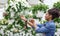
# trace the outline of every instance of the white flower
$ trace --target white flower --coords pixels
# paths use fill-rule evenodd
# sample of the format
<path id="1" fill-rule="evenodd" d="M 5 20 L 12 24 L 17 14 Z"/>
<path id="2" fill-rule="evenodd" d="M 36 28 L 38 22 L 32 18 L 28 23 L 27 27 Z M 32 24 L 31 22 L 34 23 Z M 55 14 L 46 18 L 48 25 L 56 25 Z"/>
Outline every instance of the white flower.
<path id="1" fill-rule="evenodd" d="M 31 7 L 27 1 L 25 0 L 16 0 L 17 2 L 21 2 L 22 4 L 22 6 L 29 7 Z"/>
<path id="2" fill-rule="evenodd" d="M 44 12 L 43 14 L 44 11 L 38 11 L 37 17 L 43 17 L 44 16 Z"/>

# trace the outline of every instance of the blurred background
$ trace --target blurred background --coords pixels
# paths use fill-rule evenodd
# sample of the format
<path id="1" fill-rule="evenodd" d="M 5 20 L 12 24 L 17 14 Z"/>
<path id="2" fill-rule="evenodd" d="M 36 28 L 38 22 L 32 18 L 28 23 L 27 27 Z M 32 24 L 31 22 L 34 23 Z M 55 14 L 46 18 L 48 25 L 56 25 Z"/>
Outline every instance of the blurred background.
<path id="1" fill-rule="evenodd" d="M 19 15 L 23 15 L 29 20 L 32 18 L 36 19 L 35 20 L 36 25 L 37 24 L 41 23 L 42 24 L 46 22 L 46 21 L 44 17 L 47 10 L 53 8 L 54 7 L 60 9 L 60 0 L 0 0 L 0 36 L 42 36 L 42 33 L 40 33 L 36 34 L 34 30 L 35 29 L 32 29 L 28 24 L 27 27 L 28 27 L 25 31 L 24 26 L 26 23 L 23 23 L 25 22 L 21 20 L 19 16 Z M 55 36 L 60 36 L 60 18 L 56 18 L 58 19 L 55 19 L 56 27 L 56 31 Z"/>

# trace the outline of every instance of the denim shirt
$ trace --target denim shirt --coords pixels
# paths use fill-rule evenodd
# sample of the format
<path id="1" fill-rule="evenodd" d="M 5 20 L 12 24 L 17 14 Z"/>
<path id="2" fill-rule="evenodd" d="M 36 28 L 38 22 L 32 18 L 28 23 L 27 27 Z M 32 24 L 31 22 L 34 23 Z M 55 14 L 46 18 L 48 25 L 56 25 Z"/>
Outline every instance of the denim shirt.
<path id="1" fill-rule="evenodd" d="M 35 29 L 36 33 L 44 33 L 45 35 L 46 36 L 54 36 L 56 27 L 54 21 L 52 20 L 43 24 L 37 24 L 37 27 Z"/>

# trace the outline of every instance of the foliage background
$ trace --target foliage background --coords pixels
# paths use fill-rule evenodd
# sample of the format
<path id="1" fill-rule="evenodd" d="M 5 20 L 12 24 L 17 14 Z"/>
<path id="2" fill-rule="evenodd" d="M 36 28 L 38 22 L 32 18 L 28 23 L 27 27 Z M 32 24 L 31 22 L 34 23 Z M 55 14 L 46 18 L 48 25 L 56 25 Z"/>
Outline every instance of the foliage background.
<path id="1" fill-rule="evenodd" d="M 34 30 L 35 29 L 33 29 L 27 25 L 27 29 L 24 29 L 24 27 L 26 23 L 23 23 L 25 22 L 20 19 L 20 15 L 24 15 L 29 21 L 30 19 L 31 18 L 38 19 L 41 24 L 41 22 L 44 23 L 47 21 L 43 20 L 45 21 L 41 21 L 42 16 L 40 17 L 35 16 L 38 14 L 38 10 L 40 13 L 42 10 L 42 13 L 46 13 L 46 10 L 50 8 L 46 5 L 42 3 L 32 6 L 28 5 L 30 6 L 27 6 L 26 3 L 28 3 L 21 0 L 20 1 L 12 0 L 8 0 L 8 3 L 5 9 L 6 11 L 4 14 L 4 19 L 0 20 L 0 29 L 3 29 L 4 35 L 7 36 L 8 36 L 8 35 L 11 31 L 13 34 L 22 32 L 23 31 L 26 33 L 24 34 L 28 33 L 32 33 L 32 35 L 36 36 L 36 34 Z M 60 9 L 60 4 L 59 6 L 60 3 L 58 2 L 56 3 L 52 6 Z M 58 20 L 56 17 L 55 22 L 57 22 L 59 25 L 60 21 L 60 17 Z M 58 28 L 59 28 L 58 24 L 57 27 Z M 4 28 L 2 27 L 5 26 Z M 2 36 L 2 34 L 0 35 Z M 30 31 L 29 32 L 29 30 L 30 30 Z"/>

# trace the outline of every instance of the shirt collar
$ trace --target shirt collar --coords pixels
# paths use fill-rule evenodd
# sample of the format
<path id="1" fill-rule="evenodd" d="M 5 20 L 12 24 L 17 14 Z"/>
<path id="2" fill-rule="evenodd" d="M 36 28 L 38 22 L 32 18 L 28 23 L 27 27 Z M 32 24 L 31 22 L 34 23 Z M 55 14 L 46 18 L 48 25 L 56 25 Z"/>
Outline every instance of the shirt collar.
<path id="1" fill-rule="evenodd" d="M 50 22 L 54 22 L 54 20 L 49 20 L 51 21 L 47 21 Z"/>

